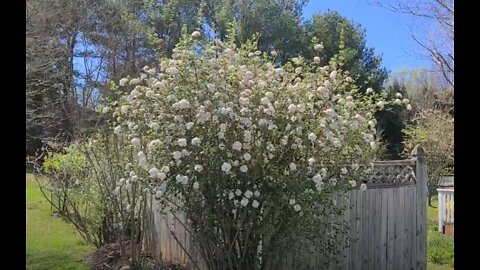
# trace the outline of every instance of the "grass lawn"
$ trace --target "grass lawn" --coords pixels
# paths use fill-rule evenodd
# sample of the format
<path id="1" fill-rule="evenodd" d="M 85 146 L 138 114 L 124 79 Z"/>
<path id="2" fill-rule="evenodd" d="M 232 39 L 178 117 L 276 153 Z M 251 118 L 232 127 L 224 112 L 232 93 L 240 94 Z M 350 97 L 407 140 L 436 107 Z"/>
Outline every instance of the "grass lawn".
<path id="1" fill-rule="evenodd" d="M 438 208 L 434 208 L 428 207 L 427 214 L 428 221 L 427 224 L 427 251 L 428 261 L 427 270 L 449 270 L 454 269 L 453 264 L 454 240 L 450 237 L 445 235 L 438 232 L 438 225 L 432 222 L 438 220 Z M 432 203 L 435 207 L 438 204 L 435 197 Z"/>
<path id="2" fill-rule="evenodd" d="M 26 268 L 29 270 L 50 270 L 89 269 L 81 261 L 85 255 L 94 249 L 92 245 L 87 245 L 76 231 L 72 225 L 59 218 L 52 216 L 49 204 L 44 198 L 32 176 L 27 174 L 26 181 L 26 216 L 27 220 L 26 227 Z"/>

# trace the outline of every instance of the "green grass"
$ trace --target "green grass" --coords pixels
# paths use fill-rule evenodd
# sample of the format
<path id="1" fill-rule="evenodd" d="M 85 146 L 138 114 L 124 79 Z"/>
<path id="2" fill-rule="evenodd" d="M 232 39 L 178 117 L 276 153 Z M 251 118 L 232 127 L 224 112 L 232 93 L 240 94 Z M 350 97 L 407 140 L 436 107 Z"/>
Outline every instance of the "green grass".
<path id="1" fill-rule="evenodd" d="M 26 212 L 27 221 L 26 226 L 26 247 L 26 268 L 29 270 L 81 270 L 89 268 L 81 262 L 83 257 L 94 249 L 92 245 L 87 245 L 71 224 L 69 224 L 60 218 L 52 216 L 49 203 L 45 199 L 39 189 L 37 183 L 32 176 L 27 174 L 26 181 Z"/>
<path id="2" fill-rule="evenodd" d="M 454 240 L 450 237 L 439 232 L 438 231 L 438 225 L 433 222 L 438 220 L 438 208 L 436 208 L 428 207 L 427 214 L 428 221 L 427 224 L 427 251 L 428 261 L 427 270 L 449 270 L 454 269 Z M 436 207 L 437 206 L 437 202 L 434 197 L 432 204 Z"/>

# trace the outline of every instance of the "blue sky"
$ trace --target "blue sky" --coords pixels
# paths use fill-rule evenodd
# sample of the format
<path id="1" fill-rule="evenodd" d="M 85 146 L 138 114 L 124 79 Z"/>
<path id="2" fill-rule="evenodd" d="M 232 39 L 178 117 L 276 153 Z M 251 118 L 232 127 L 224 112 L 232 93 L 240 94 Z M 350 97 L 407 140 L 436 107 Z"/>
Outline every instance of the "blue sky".
<path id="1" fill-rule="evenodd" d="M 366 31 L 367 45 L 374 48 L 376 53 L 383 55 L 383 65 L 392 72 L 407 68 L 429 68 L 431 65 L 427 59 L 423 59 L 420 55 L 421 51 L 409 35 L 408 29 L 408 25 L 411 19 L 409 16 L 395 13 L 380 7 L 368 3 L 364 0 L 311 0 L 304 9 L 304 19 L 310 19 L 312 15 L 321 12 L 328 10 L 336 11 L 356 23 L 359 23 Z M 411 52 L 418 52 L 412 54 Z"/>

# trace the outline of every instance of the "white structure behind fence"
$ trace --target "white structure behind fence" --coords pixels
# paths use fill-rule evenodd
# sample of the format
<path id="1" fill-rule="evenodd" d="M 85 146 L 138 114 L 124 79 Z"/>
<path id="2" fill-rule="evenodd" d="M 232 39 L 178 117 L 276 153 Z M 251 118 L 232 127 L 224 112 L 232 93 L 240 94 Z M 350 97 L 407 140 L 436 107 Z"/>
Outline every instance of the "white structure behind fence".
<path id="1" fill-rule="evenodd" d="M 443 233 L 443 226 L 446 224 L 450 224 L 454 223 L 454 188 L 453 187 L 449 188 L 437 188 L 438 194 L 438 226 L 439 224 L 438 230 Z"/>

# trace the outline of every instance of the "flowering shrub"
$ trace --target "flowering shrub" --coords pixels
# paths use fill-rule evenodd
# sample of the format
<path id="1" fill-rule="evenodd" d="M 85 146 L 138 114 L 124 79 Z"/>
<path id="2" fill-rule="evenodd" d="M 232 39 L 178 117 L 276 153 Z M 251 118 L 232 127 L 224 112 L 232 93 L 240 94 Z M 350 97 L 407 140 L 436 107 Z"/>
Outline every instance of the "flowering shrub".
<path id="1" fill-rule="evenodd" d="M 49 153 L 43 164 L 43 170 L 46 174 L 48 181 L 42 181 L 37 178 L 40 185 L 41 190 L 54 209 L 62 216 L 71 222 L 75 227 L 79 233 L 87 242 L 97 244 L 99 243 L 98 235 L 96 229 L 100 224 L 100 219 L 97 218 L 99 213 L 95 207 L 90 207 L 95 198 L 95 192 L 93 187 L 93 183 L 89 177 L 88 166 L 87 160 L 77 145 L 72 145 L 64 149 L 66 153 Z"/>
<path id="2" fill-rule="evenodd" d="M 344 225 L 335 221 L 342 210 L 336 206 L 335 196 L 348 188 L 360 186 L 357 182 L 361 174 L 369 168 L 378 146 L 375 136 L 374 112 L 388 103 L 370 89 L 367 95 L 360 95 L 353 79 L 347 73 L 329 66 L 319 66 L 317 61 L 310 63 L 301 58 L 294 58 L 283 67 L 275 66 L 271 55 L 256 50 L 255 42 L 248 42 L 239 49 L 231 42 L 224 44 L 218 40 L 208 43 L 200 41 L 197 32 L 183 38 L 175 49 L 171 59 L 163 59 L 157 68 L 146 67 L 139 78 L 121 80 L 112 90 L 125 94 L 119 101 L 103 109 L 116 119 L 115 134 L 130 141 L 136 153 L 136 169 L 132 168 L 128 173 L 149 188 L 151 194 L 165 206 L 165 211 L 184 211 L 189 221 L 188 227 L 210 269 L 276 269 L 283 255 L 292 248 L 309 245 L 315 253 L 332 254 L 342 245 Z M 315 48 L 320 53 L 322 47 L 315 44 Z"/>
<path id="3" fill-rule="evenodd" d="M 134 258 L 139 255 L 140 249 L 133 244 L 130 253 L 126 254 L 125 242 L 136 243 L 141 241 L 142 231 L 141 226 L 143 218 L 145 201 L 140 185 L 129 179 L 134 177 L 129 174 L 125 175 L 125 169 L 133 168 L 131 146 L 123 140 L 115 139 L 111 131 L 97 133 L 87 143 L 76 143 L 65 149 L 65 153 L 50 153 L 42 166 L 49 181 L 41 185 L 41 189 L 47 199 L 60 214 L 72 223 L 85 240 L 99 247 L 105 244 L 116 242 L 120 244 L 122 256 L 130 256 Z M 51 199 L 45 191 L 47 191 L 53 195 Z"/>

